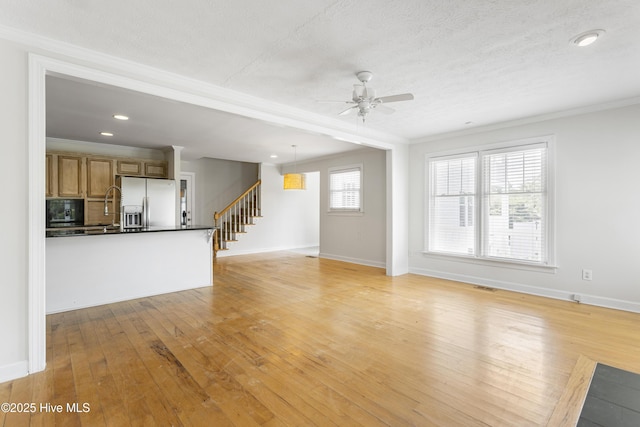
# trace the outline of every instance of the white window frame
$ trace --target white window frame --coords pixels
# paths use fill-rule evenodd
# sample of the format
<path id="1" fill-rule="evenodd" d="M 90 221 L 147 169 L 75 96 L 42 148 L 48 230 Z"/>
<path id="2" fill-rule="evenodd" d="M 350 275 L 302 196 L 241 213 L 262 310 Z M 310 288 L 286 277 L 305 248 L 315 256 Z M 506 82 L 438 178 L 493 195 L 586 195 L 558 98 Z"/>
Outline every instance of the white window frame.
<path id="1" fill-rule="evenodd" d="M 423 255 L 431 257 L 450 259 L 477 264 L 510 267 L 531 270 L 541 269 L 545 270 L 557 268 L 556 264 L 555 237 L 555 138 L 552 134 L 544 136 L 513 141 L 508 141 L 494 144 L 470 147 L 465 149 L 444 151 L 428 154 L 425 158 L 425 167 L 424 242 Z M 488 212 L 484 204 L 483 190 L 484 182 L 482 161 L 485 155 L 498 153 L 502 151 L 510 151 L 535 146 L 536 144 L 545 145 L 547 150 L 546 165 L 546 205 L 545 214 L 547 219 L 545 238 L 547 243 L 546 248 L 546 257 L 540 262 L 534 262 L 505 258 L 494 258 L 486 255 L 486 248 L 482 246 L 486 240 L 483 236 L 485 230 Z M 429 251 L 430 226 L 431 177 L 430 162 L 437 159 L 463 157 L 468 155 L 477 155 L 476 176 L 476 203 L 475 207 L 477 229 L 475 237 L 476 255 L 457 254 Z"/>
<path id="2" fill-rule="evenodd" d="M 327 180 L 328 184 L 328 200 L 327 198 L 328 206 L 328 213 L 332 214 L 355 215 L 360 215 L 364 213 L 364 175 L 363 164 L 350 164 L 352 165 L 347 165 L 328 168 Z M 333 208 L 331 205 L 332 192 L 331 183 L 331 178 L 332 174 L 347 172 L 354 170 L 358 170 L 360 175 L 359 202 L 359 208 L 355 209 L 345 208 Z"/>

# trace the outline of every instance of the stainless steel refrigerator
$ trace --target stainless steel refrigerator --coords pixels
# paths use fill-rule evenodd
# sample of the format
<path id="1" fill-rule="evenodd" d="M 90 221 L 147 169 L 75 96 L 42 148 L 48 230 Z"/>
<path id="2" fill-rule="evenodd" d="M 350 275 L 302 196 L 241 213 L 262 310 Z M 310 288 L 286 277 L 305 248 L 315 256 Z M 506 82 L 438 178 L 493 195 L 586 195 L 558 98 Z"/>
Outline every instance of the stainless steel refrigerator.
<path id="1" fill-rule="evenodd" d="M 176 225 L 176 183 L 174 180 L 158 179 L 153 179 L 130 177 L 122 177 L 120 182 L 121 186 L 121 204 L 125 221 L 125 228 L 144 227 L 163 227 Z M 134 212 L 137 213 L 137 218 L 132 223 L 131 219 Z M 127 224 L 126 218 L 130 218 Z"/>

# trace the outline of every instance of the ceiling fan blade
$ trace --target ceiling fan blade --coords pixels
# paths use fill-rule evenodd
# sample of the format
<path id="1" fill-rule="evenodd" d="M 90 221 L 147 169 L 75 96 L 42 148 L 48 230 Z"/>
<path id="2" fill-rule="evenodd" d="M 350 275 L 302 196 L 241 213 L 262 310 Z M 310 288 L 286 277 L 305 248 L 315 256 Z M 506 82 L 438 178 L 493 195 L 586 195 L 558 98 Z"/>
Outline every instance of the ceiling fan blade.
<path id="1" fill-rule="evenodd" d="M 341 115 L 340 116 L 349 114 L 351 110 L 355 109 L 358 106 L 353 106 L 344 110 L 337 115 Z"/>
<path id="2" fill-rule="evenodd" d="M 406 94 L 402 94 L 387 96 L 378 98 L 376 99 L 384 103 L 413 100 L 414 98 L 413 94 L 409 93 L 404 93 Z"/>
<path id="3" fill-rule="evenodd" d="M 350 104 L 354 103 L 352 101 L 336 100 L 316 100 L 316 103 L 335 103 Z"/>

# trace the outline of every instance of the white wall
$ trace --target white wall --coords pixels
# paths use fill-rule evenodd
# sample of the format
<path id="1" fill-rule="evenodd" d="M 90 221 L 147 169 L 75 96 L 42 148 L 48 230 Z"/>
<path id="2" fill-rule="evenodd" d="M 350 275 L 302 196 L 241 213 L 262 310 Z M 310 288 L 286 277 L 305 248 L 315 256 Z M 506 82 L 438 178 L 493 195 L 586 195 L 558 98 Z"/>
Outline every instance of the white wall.
<path id="1" fill-rule="evenodd" d="M 262 217 L 255 220 L 255 226 L 249 226 L 246 234 L 239 235 L 237 242 L 229 243 L 229 250 L 217 252 L 220 257 L 244 254 L 318 246 L 319 242 L 319 173 L 309 173 L 306 180 L 307 190 L 283 190 L 283 177 L 276 166 L 264 164 L 261 167 L 262 193 Z"/>
<path id="2" fill-rule="evenodd" d="M 26 374 L 27 366 L 27 251 L 28 235 L 27 231 L 28 187 L 27 132 L 27 59 L 26 52 L 11 43 L 0 40 L 0 56 L 2 63 L 0 70 L 0 127 L 2 131 L 2 157 L 0 171 L 0 180 L 3 184 L 4 207 L 0 211 L 0 255 L 0 326 L 0 381 Z"/>
<path id="3" fill-rule="evenodd" d="M 297 169 L 304 172 L 316 170 L 320 172 L 320 256 L 323 257 L 385 268 L 386 262 L 386 155 L 386 151 L 375 149 L 363 149 L 338 156 L 312 161 L 297 164 Z M 360 215 L 336 214 L 328 212 L 328 172 L 329 168 L 362 163 L 363 167 L 363 199 L 364 213 Z"/>
<path id="4" fill-rule="evenodd" d="M 584 302 L 632 310 L 640 312 L 640 224 L 639 220 L 640 201 L 640 104 L 621 108 L 562 118 L 414 145 L 410 149 L 410 268 L 412 272 L 507 288 L 567 299 L 573 294 L 582 294 Z M 554 273 L 481 265 L 428 256 L 421 253 L 424 247 L 425 189 L 425 155 L 432 152 L 553 134 L 556 138 L 556 259 L 558 267 Z M 582 281 L 581 269 L 592 269 L 593 281 Z"/>
<path id="5" fill-rule="evenodd" d="M 181 162 L 181 171 L 195 173 L 195 214 L 192 218 L 192 223 L 198 225 L 213 225 L 214 221 L 213 216 L 216 211 L 220 211 L 255 183 L 258 178 L 258 164 L 207 158 L 203 158 L 198 160 Z"/>

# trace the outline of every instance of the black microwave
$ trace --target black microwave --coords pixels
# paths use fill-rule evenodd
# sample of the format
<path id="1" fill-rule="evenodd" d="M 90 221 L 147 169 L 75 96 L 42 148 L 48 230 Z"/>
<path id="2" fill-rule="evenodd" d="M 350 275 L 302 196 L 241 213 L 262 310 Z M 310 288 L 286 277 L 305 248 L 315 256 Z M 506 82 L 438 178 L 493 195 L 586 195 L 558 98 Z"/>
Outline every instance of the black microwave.
<path id="1" fill-rule="evenodd" d="M 80 227 L 84 226 L 84 199 L 46 199 L 46 228 L 71 227 Z"/>

